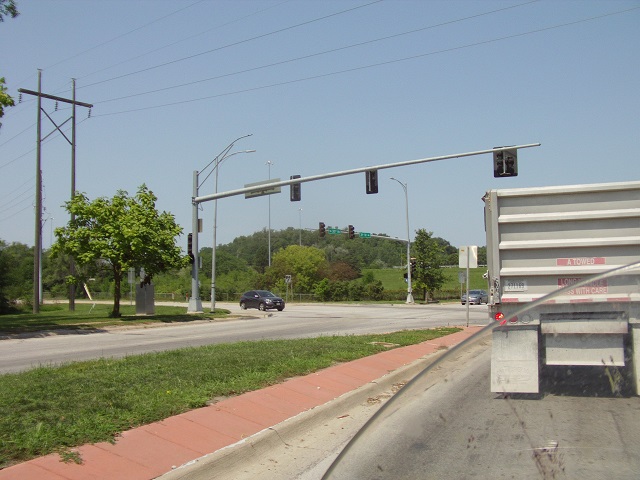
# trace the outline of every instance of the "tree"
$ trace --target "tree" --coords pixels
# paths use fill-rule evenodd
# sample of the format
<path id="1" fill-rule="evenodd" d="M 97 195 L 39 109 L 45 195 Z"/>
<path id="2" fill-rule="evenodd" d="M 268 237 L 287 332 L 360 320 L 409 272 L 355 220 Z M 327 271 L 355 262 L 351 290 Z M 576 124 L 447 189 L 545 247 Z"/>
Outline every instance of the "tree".
<path id="1" fill-rule="evenodd" d="M 13 98 L 6 93 L 7 89 L 4 85 L 5 83 L 5 78 L 0 76 L 0 118 L 4 117 L 4 107 L 8 107 L 16 105 Z M 0 123 L 0 127 L 3 125 Z"/>
<path id="2" fill-rule="evenodd" d="M 7 15 L 11 16 L 12 19 L 19 15 L 15 2 L 15 0 L 0 0 L 0 22 L 4 22 L 4 16 Z"/>
<path id="3" fill-rule="evenodd" d="M 146 280 L 150 281 L 154 274 L 186 265 L 187 259 L 176 244 L 175 237 L 182 233 L 182 228 L 177 225 L 173 216 L 166 212 L 158 213 L 155 206 L 157 197 L 143 184 L 139 189 L 135 197 L 129 197 L 126 191 L 120 191 L 111 199 L 102 197 L 90 202 L 85 194 L 79 193 L 65 204 L 65 209 L 76 217 L 65 226 L 55 230 L 57 242 L 52 247 L 54 254 L 66 253 L 73 256 L 80 265 L 101 260 L 110 266 L 114 284 L 114 304 L 111 316 L 120 317 L 121 281 L 127 274 L 129 268 L 144 268 Z"/>
<path id="4" fill-rule="evenodd" d="M 290 246 L 277 252 L 272 255 L 272 266 L 267 268 L 267 283 L 272 284 L 284 279 L 286 275 L 291 275 L 297 292 L 304 293 L 312 292 L 318 281 L 325 277 L 325 273 L 328 265 L 323 251 L 313 247 L 301 247 L 297 245 L 290 245 Z"/>
<path id="5" fill-rule="evenodd" d="M 5 81 L 5 77 L 0 77 L 0 118 L 2 118 L 4 114 L 4 108 L 16 105 L 15 104 L 13 98 L 6 93 Z M 14 18 L 19 15 L 16 5 L 14 0 L 0 0 L 0 22 L 4 22 L 4 16 L 8 15 Z M 0 122 L 0 127 L 3 125 Z"/>
<path id="6" fill-rule="evenodd" d="M 0 301 L 5 309 L 9 306 L 13 305 L 18 300 L 30 301 L 30 295 L 33 290 L 33 263 L 34 249 L 24 244 L 15 242 L 8 245 L 3 241 L 0 241 L 0 297 L 5 299 Z"/>
<path id="7" fill-rule="evenodd" d="M 413 247 L 413 255 L 416 259 L 416 268 L 414 273 L 412 273 L 412 283 L 418 288 L 424 289 L 424 300 L 429 301 L 429 293 L 441 287 L 445 280 L 444 273 L 441 268 L 445 255 L 443 246 L 439 239 L 432 237 L 433 233 L 422 229 L 416 230 L 416 235 Z"/>

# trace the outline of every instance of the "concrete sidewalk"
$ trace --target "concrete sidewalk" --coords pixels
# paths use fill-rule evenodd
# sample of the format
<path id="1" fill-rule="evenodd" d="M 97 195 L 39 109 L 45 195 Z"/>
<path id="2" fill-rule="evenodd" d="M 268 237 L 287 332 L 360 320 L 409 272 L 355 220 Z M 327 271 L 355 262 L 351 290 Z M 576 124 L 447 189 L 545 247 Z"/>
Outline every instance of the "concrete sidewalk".
<path id="1" fill-rule="evenodd" d="M 247 442 L 249 438 L 280 423 L 305 415 L 313 415 L 313 409 L 329 402 L 338 402 L 348 394 L 438 351 L 456 345 L 483 327 L 464 327 L 462 332 L 419 344 L 390 350 L 378 354 L 328 368 L 309 375 L 288 380 L 283 383 L 223 400 L 212 405 L 127 431 L 117 437 L 115 443 L 104 442 L 86 445 L 73 449 L 82 460 L 82 464 L 62 461 L 58 454 L 52 454 L 0 470 L 0 479 L 43 480 L 131 479 L 135 480 L 152 479 L 171 471 L 180 466 L 240 442 Z"/>

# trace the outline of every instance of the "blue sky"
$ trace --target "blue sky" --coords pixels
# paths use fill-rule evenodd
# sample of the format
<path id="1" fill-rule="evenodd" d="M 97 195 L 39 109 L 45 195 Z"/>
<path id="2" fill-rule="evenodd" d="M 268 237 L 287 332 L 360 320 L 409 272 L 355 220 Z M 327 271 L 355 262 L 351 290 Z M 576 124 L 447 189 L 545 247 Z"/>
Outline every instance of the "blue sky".
<path id="1" fill-rule="evenodd" d="M 158 208 L 173 213 L 186 234 L 191 228 L 192 177 L 235 139 L 249 133 L 230 152 L 253 149 L 257 152 L 232 156 L 219 167 L 219 191 L 232 190 L 272 177 L 286 179 L 295 174 L 306 176 L 511 145 L 541 142 L 542 146 L 519 152 L 519 177 L 494 179 L 491 156 L 483 155 L 379 171 L 379 194 L 366 195 L 364 173 L 302 184 L 302 202 L 289 202 L 288 186 L 271 198 L 271 227 L 316 229 L 319 222 L 343 228 L 352 223 L 356 230 L 406 238 L 404 191 L 390 176 L 408 184 L 411 233 L 422 227 L 455 245 L 485 245 L 482 196 L 488 189 L 640 180 L 640 92 L 640 1 L 458 1 L 164 0 L 18 0 L 19 17 L 0 22 L 0 73 L 17 102 L 17 88 L 37 90 L 37 69 L 42 69 L 42 92 L 70 99 L 72 77 L 76 79 L 76 99 L 94 105 L 90 119 L 86 108 L 78 107 L 76 188 L 93 199 L 125 190 L 132 195 L 143 182 L 158 196 Z M 0 132 L 0 240 L 34 245 L 36 98 L 24 94 L 21 103 L 5 111 Z M 43 246 L 49 248 L 52 229 L 67 223 L 68 215 L 61 205 L 70 198 L 70 146 L 62 136 L 53 133 L 42 145 L 44 204 Z M 218 201 L 218 244 L 268 227 L 268 199 L 239 196 Z M 204 227 L 199 246 L 211 246 L 213 203 L 201 204 Z M 43 100 L 43 109 L 59 124 L 70 118 L 70 108 Z M 214 193 L 213 177 L 200 186 L 200 196 Z M 43 137 L 55 127 L 43 116 Z"/>

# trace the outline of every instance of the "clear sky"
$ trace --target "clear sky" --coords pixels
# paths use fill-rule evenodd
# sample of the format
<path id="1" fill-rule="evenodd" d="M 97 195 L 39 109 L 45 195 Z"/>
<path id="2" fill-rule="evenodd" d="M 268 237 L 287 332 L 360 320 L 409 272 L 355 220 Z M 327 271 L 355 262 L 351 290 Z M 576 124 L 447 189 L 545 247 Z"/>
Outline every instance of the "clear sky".
<path id="1" fill-rule="evenodd" d="M 231 152 L 253 149 L 257 152 L 234 155 L 220 166 L 218 191 L 234 190 L 250 183 L 297 174 L 306 176 L 511 145 L 541 142 L 542 146 L 519 151 L 519 177 L 494 179 L 490 154 L 379 171 L 379 194 L 366 195 L 364 173 L 302 184 L 302 202 L 290 202 L 288 186 L 278 195 L 249 199 L 234 197 L 218 201 L 218 244 L 267 228 L 270 202 L 272 229 L 319 227 L 317 223 L 406 238 L 405 193 L 393 177 L 408 185 L 410 232 L 423 228 L 455 245 L 485 245 L 482 196 L 488 189 L 640 180 L 640 1 L 622 0 L 595 1 L 241 0 L 16 0 L 21 16 L 0 23 L 0 72 L 17 104 L 19 88 L 37 90 L 37 69 L 42 69 L 42 92 L 71 99 L 71 78 L 76 78 L 76 100 L 94 105 L 89 119 L 87 108 L 77 107 L 77 188 L 92 199 L 125 190 L 133 195 L 143 182 L 158 196 L 158 208 L 173 213 L 185 232 L 180 242 L 186 247 L 186 233 L 191 230 L 192 171 L 200 170 L 237 137 L 253 134 L 237 142 Z M 34 218 L 37 104 L 33 96 L 23 95 L 21 103 L 5 111 L 0 132 L 0 240 L 34 244 Z M 62 206 L 70 197 L 71 148 L 63 136 L 54 132 L 42 145 L 44 200 L 43 247 L 51 245 L 51 229 L 67 223 L 68 215 Z M 59 126 L 71 116 L 70 107 L 44 99 L 43 108 Z M 213 202 L 202 204 L 204 227 L 199 246 L 211 246 Z M 215 186 L 212 176 L 200 188 L 200 196 L 213 193 Z M 43 137 L 56 128 L 43 115 Z"/>

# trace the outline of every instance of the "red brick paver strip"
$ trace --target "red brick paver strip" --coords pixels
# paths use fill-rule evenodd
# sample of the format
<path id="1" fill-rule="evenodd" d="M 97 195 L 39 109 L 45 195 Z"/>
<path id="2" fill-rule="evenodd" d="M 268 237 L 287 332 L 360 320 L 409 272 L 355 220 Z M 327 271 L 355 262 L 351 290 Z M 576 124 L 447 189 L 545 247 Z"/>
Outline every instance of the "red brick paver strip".
<path id="1" fill-rule="evenodd" d="M 112 443 L 104 442 L 75 448 L 83 463 L 63 462 L 58 454 L 52 454 L 0 470 L 0 480 L 103 480 L 143 480 L 152 479 L 176 467 L 233 444 L 283 421 L 341 396 L 418 359 L 461 342 L 483 327 L 467 327 L 460 332 L 416 345 L 392 349 L 382 353 L 331 367 L 304 377 L 297 377 L 261 390 L 226 399 L 214 404 L 124 432 Z"/>

